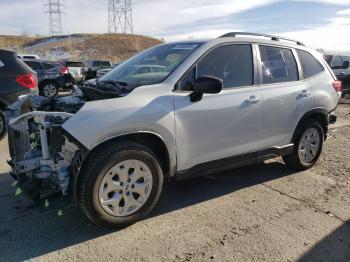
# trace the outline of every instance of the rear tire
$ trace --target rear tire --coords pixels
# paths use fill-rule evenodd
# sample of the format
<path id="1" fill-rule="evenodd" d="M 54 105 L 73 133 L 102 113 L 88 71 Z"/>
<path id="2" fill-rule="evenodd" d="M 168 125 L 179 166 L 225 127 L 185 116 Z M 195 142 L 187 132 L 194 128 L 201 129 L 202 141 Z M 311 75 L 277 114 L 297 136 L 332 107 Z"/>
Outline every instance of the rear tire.
<path id="1" fill-rule="evenodd" d="M 39 94 L 47 98 L 53 98 L 57 96 L 58 94 L 59 88 L 57 84 L 53 82 L 45 82 L 47 83 L 42 84 L 39 89 Z"/>
<path id="2" fill-rule="evenodd" d="M 78 197 L 79 203 L 84 213 L 96 224 L 105 227 L 114 228 L 118 228 L 130 225 L 140 220 L 149 214 L 157 203 L 161 195 L 163 184 L 163 173 L 159 161 L 153 152 L 142 145 L 130 142 L 125 142 L 121 143 L 113 143 L 107 144 L 98 149 L 89 156 L 84 165 L 79 176 L 78 189 Z"/>
<path id="3" fill-rule="evenodd" d="M 2 140 L 6 134 L 5 116 L 4 112 L 2 108 L 0 108 L 0 140 Z"/>
<path id="4" fill-rule="evenodd" d="M 282 157 L 285 163 L 289 166 L 298 170 L 305 170 L 310 168 L 316 163 L 320 156 L 322 151 L 324 139 L 324 131 L 322 127 L 319 122 L 313 119 L 308 119 L 300 126 L 299 130 L 297 130 L 293 140 L 294 146 L 293 151 L 289 154 Z"/>

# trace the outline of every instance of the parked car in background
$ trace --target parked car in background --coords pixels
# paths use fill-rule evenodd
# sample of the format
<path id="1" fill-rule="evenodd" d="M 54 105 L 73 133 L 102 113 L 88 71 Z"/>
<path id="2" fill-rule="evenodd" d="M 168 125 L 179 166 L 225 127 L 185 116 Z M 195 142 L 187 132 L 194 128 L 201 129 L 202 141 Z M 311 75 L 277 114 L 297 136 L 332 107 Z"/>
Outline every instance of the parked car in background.
<path id="1" fill-rule="evenodd" d="M 92 79 L 97 77 L 97 71 L 101 69 L 112 69 L 112 64 L 110 61 L 102 60 L 89 60 L 84 62 L 87 68 L 86 79 Z"/>
<path id="2" fill-rule="evenodd" d="M 18 54 L 18 56 L 17 54 L 18 58 L 25 59 L 39 59 L 41 58 L 37 55 L 29 54 Z"/>
<path id="3" fill-rule="evenodd" d="M 0 50 L 0 139 L 2 139 L 6 133 L 5 122 L 5 108 L 16 101 L 19 96 L 27 94 L 32 92 L 37 93 L 38 91 L 37 87 L 38 83 L 37 77 L 35 72 L 29 67 L 20 60 L 18 58 L 15 52 L 4 50 Z"/>
<path id="4" fill-rule="evenodd" d="M 51 98 L 57 96 L 59 91 L 65 91 L 72 90 L 74 82 L 74 78 L 69 73 L 68 69 L 64 64 L 40 60 L 36 59 L 23 59 L 21 60 L 33 69 L 33 70 L 37 72 L 38 80 L 39 94 L 44 97 Z"/>
<path id="5" fill-rule="evenodd" d="M 324 57 L 327 62 L 330 66 L 334 73 L 337 77 L 342 83 L 343 87 L 342 92 L 342 97 L 347 96 L 345 95 L 350 94 L 350 55 L 349 53 L 345 54 L 339 54 L 325 53 Z"/>
<path id="6" fill-rule="evenodd" d="M 298 42 L 281 37 L 249 33 L 228 33 L 216 39 L 205 41 L 188 41 L 162 44 L 141 52 L 90 85 L 75 88 L 75 95 L 53 99 L 48 107 L 48 101 L 34 96 L 27 96 L 11 107 L 5 114 L 14 123 L 9 126 L 10 150 L 12 161 L 11 174 L 18 179 L 21 186 L 36 184 L 66 195 L 70 194 L 78 200 L 83 211 L 93 222 L 101 226 L 116 227 L 129 225 L 143 218 L 152 211 L 159 199 L 163 189 L 163 182 L 173 179 L 191 178 L 200 175 L 206 175 L 281 156 L 286 164 L 298 170 L 310 169 L 319 159 L 327 133 L 329 124 L 337 121 L 334 112 L 338 104 L 341 85 L 320 54 Z M 26 138 L 30 134 L 34 140 L 41 142 L 31 146 Z"/>
<path id="7" fill-rule="evenodd" d="M 115 64 L 111 67 L 113 68 L 106 68 L 98 70 L 96 74 L 96 78 L 100 78 L 106 74 L 119 65 L 120 64 Z"/>
<path id="8" fill-rule="evenodd" d="M 82 61 L 72 61 L 64 60 L 66 61 L 62 61 L 62 64 L 66 66 L 68 68 L 69 72 L 77 83 L 83 82 L 85 80 L 87 71 L 87 68 L 84 62 Z"/>

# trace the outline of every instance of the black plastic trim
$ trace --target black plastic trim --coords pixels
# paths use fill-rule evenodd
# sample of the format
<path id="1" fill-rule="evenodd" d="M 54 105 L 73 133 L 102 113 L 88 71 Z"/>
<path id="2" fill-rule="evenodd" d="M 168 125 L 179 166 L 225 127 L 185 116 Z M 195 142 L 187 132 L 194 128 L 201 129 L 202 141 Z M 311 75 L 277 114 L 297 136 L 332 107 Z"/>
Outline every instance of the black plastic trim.
<path id="1" fill-rule="evenodd" d="M 290 144 L 282 147 L 275 147 L 260 151 L 261 152 L 254 152 L 240 155 L 221 159 L 199 164 L 187 170 L 177 172 L 175 175 L 175 180 L 182 180 L 191 178 L 201 176 L 207 175 L 235 168 L 244 166 L 273 158 L 290 153 L 293 149 L 294 145 Z"/>

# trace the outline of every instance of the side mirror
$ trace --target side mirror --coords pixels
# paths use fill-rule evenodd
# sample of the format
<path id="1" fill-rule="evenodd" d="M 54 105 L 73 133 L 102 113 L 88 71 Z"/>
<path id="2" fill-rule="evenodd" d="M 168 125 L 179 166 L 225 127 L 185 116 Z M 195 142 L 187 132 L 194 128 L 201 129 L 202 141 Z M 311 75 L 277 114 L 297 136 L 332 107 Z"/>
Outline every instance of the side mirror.
<path id="1" fill-rule="evenodd" d="M 344 61 L 343 64 L 343 69 L 348 69 L 350 66 L 350 62 L 348 61 Z"/>
<path id="2" fill-rule="evenodd" d="M 203 94 L 216 94 L 221 92 L 223 88 L 223 80 L 219 78 L 210 76 L 199 76 L 195 81 L 193 87 L 193 93 L 190 94 L 190 98 L 191 102 L 197 102 L 201 100 L 203 96 Z"/>

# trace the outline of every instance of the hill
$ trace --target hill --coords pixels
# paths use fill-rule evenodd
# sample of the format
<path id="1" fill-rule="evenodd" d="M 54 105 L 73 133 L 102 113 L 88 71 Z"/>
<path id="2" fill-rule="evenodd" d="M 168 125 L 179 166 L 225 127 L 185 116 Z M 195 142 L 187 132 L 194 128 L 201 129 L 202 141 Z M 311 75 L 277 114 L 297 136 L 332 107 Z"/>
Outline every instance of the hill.
<path id="1" fill-rule="evenodd" d="M 160 40 L 146 36 L 136 35 L 112 34 L 75 34 L 71 35 L 50 37 L 38 37 L 16 36 L 0 36 L 0 48 L 16 51 L 19 53 L 32 54 L 38 54 L 41 58 L 49 60 L 72 59 L 76 60 L 99 59 L 104 59 L 109 60 L 115 63 L 122 61 L 139 52 L 147 48 L 161 43 Z"/>

